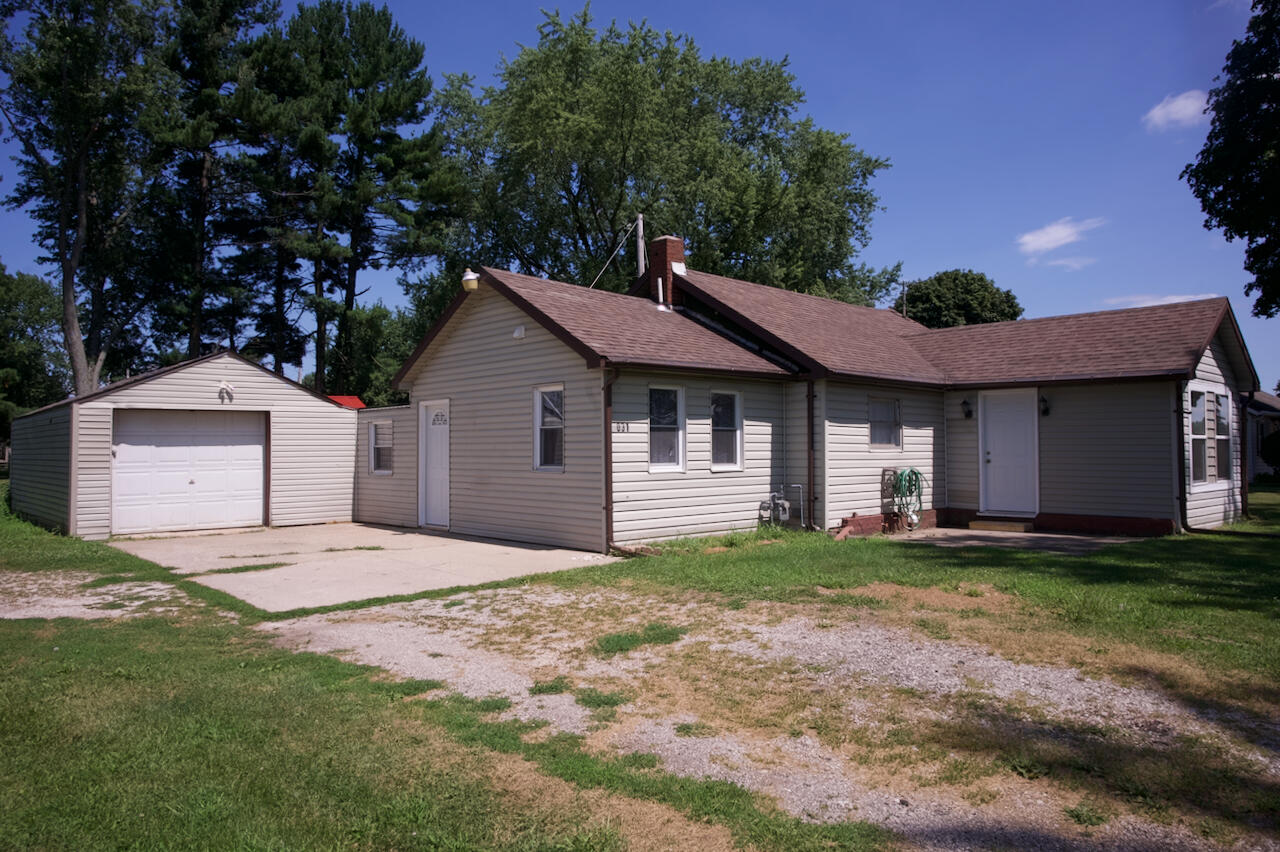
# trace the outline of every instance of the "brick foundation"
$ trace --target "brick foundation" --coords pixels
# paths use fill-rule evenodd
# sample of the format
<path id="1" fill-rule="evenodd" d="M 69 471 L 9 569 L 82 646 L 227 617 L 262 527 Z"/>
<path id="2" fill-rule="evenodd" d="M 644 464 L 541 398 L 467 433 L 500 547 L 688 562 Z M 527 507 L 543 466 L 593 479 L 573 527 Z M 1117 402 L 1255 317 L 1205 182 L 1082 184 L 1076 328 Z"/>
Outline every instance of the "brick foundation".
<path id="1" fill-rule="evenodd" d="M 841 525 L 829 531 L 838 540 L 854 537 L 868 536 L 881 533 L 894 533 L 906 531 L 905 521 L 896 513 L 885 513 L 881 514 L 855 515 L 843 519 Z M 920 529 L 930 529 L 938 526 L 938 512 L 932 509 L 923 511 L 915 528 Z"/>
<path id="2" fill-rule="evenodd" d="M 1036 531 L 1137 536 L 1159 536 L 1171 534 L 1176 530 L 1172 519 L 1045 513 L 1041 513 L 1031 520 Z M 967 527 L 970 522 L 978 519 L 978 511 L 970 509 L 944 508 L 938 510 L 938 524 L 947 527 Z"/>

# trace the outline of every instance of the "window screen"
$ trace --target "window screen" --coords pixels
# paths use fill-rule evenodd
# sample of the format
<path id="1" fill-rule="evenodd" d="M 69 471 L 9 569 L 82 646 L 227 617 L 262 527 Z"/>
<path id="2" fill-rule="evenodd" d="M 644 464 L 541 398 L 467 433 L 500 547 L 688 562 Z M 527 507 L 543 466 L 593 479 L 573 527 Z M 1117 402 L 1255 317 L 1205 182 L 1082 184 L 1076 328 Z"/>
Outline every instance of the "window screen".
<path id="1" fill-rule="evenodd" d="M 872 446 L 881 447 L 901 447 L 901 427 L 899 413 L 899 405 L 898 400 L 869 398 L 870 442 Z"/>
<path id="2" fill-rule="evenodd" d="M 380 473 L 393 471 L 393 424 L 389 422 L 372 423 L 371 447 L 372 451 L 372 471 Z"/>
<path id="3" fill-rule="evenodd" d="M 564 393 L 562 388 L 538 390 L 537 396 L 537 432 L 536 439 L 537 453 L 536 466 L 540 468 L 562 468 L 564 461 Z"/>
<path id="4" fill-rule="evenodd" d="M 670 388 L 649 388 L 649 460 L 651 466 L 678 467 L 682 464 L 681 450 L 683 425 L 680 421 L 680 393 L 678 389 Z"/>
<path id="5" fill-rule="evenodd" d="M 713 466 L 735 467 L 739 465 L 740 425 L 738 407 L 739 399 L 736 393 L 711 393 L 712 460 Z"/>

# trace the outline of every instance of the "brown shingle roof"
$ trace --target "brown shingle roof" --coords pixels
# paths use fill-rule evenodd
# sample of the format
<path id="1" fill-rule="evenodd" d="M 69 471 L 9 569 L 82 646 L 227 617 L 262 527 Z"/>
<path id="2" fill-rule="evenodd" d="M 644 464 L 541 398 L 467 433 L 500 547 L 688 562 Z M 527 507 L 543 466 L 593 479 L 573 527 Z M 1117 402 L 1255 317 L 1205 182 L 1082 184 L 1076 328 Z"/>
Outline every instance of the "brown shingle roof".
<path id="1" fill-rule="evenodd" d="M 987 384 L 1182 375 L 1191 373 L 1229 307 L 1225 297 L 1174 304 L 922 331 L 906 336 L 905 341 L 924 357 L 943 369 L 947 385 Z"/>
<path id="2" fill-rule="evenodd" d="M 1268 416 L 1276 416 L 1280 415 L 1280 397 L 1263 391 L 1255 391 L 1253 399 L 1250 403 L 1249 408 L 1257 414 Z"/>
<path id="3" fill-rule="evenodd" d="M 941 384 L 944 372 L 904 342 L 904 336 L 925 331 L 924 327 L 891 311 L 876 309 L 691 270 L 677 276 L 681 289 L 753 330 L 761 331 L 792 351 L 787 354 L 824 372 L 917 383 Z"/>
<path id="4" fill-rule="evenodd" d="M 649 300 L 484 267 L 481 279 L 498 289 L 553 330 L 561 329 L 560 338 L 590 359 L 594 357 L 619 365 L 687 368 L 781 376 L 788 374 L 783 369 L 674 311 L 661 311 Z"/>

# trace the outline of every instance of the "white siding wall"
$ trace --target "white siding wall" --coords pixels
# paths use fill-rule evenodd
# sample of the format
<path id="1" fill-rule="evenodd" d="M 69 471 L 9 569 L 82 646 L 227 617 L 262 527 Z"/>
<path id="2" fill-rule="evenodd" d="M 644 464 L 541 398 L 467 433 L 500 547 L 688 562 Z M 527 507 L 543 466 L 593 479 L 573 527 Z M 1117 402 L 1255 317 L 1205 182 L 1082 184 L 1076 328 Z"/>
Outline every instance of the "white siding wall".
<path id="1" fill-rule="evenodd" d="M 354 519 L 361 522 L 406 527 L 417 527 L 417 491 L 418 429 L 416 409 L 410 405 L 385 408 L 359 410 L 357 422 L 355 462 L 355 498 Z M 392 426 L 392 473 L 373 475 L 370 469 L 369 442 L 369 429 L 374 422 L 390 422 Z"/>
<path id="2" fill-rule="evenodd" d="M 624 424 L 627 431 L 613 433 L 614 541 L 620 544 L 754 528 L 758 524 L 759 504 L 782 486 L 784 445 L 799 449 L 800 475 L 787 481 L 804 483 L 804 385 L 799 385 L 800 442 L 784 442 L 784 393 L 795 401 L 795 383 L 624 371 L 613 387 L 613 423 Z M 684 388 L 686 463 L 684 471 L 648 471 L 648 390 L 650 385 Z M 743 469 L 739 471 L 711 471 L 710 395 L 712 391 L 737 391 L 741 396 L 743 419 Z M 793 490 L 787 497 L 795 502 L 799 494 Z"/>
<path id="3" fill-rule="evenodd" d="M 86 538 L 106 538 L 110 531 L 110 490 L 111 411 L 115 409 L 230 410 L 269 412 L 270 444 L 270 521 L 273 527 L 352 520 L 353 477 L 351 460 L 355 450 L 355 413 L 329 403 L 262 370 L 228 356 L 208 360 L 76 405 L 78 417 L 77 499 L 75 533 Z M 219 400 L 219 384 L 224 381 L 235 388 L 232 400 Z"/>
<path id="4" fill-rule="evenodd" d="M 967 392 L 947 392 L 944 402 L 946 442 L 945 466 L 946 504 L 949 508 L 979 510 L 979 492 L 978 391 Z M 967 399 L 974 415 L 966 420 L 961 403 Z"/>
<path id="5" fill-rule="evenodd" d="M 604 546 L 603 499 L 603 421 L 601 372 L 586 367 L 585 360 L 502 296 L 482 285 L 453 316 L 445 333 L 433 341 L 411 379 L 412 403 L 442 399 L 450 401 L 450 530 L 460 533 L 600 551 Z M 562 472 L 533 470 L 533 390 L 536 386 L 562 382 L 565 393 L 565 464 Z M 512 337 L 518 325 L 526 329 L 523 340 Z"/>
<path id="6" fill-rule="evenodd" d="M 69 485 L 69 464 L 71 449 L 71 421 L 73 405 L 67 404 L 46 412 L 17 419 L 12 423 L 11 442 L 10 492 L 13 513 L 33 522 L 64 531 L 68 529 Z"/>
<path id="7" fill-rule="evenodd" d="M 1187 523 L 1194 528 L 1211 528 L 1238 519 L 1241 513 L 1241 497 L 1239 475 L 1240 425 L 1238 415 L 1239 393 L 1226 351 L 1217 336 L 1211 343 L 1197 367 L 1195 379 L 1224 386 L 1231 395 L 1232 413 L 1232 478 L 1228 484 L 1198 485 L 1191 483 L 1191 433 L 1189 388 L 1183 391 L 1184 428 L 1185 444 L 1183 448 L 1188 485 L 1187 502 Z M 1216 443 L 1210 439 L 1207 448 L 1207 468 L 1214 471 L 1216 462 Z M 1207 406 L 1207 418 L 1215 416 L 1211 400 Z"/>
<path id="8" fill-rule="evenodd" d="M 891 498 L 882 497 L 883 470 L 913 467 L 919 470 L 924 480 L 922 503 L 925 511 L 945 505 L 945 457 L 943 411 L 943 396 L 940 392 L 885 388 L 829 383 L 826 405 L 826 472 L 828 509 L 825 526 L 835 526 L 843 517 L 877 515 L 892 509 Z M 902 446 L 894 449 L 871 448 L 868 403 L 870 397 L 898 400 L 902 425 Z"/>
<path id="9" fill-rule="evenodd" d="M 1174 399 L 1170 381 L 1043 387 L 1039 392 L 1049 401 L 1050 415 L 1039 417 L 1040 465 L 1040 509 L 1041 513 L 1171 519 L 1175 516 L 1176 472 L 1175 468 Z"/>

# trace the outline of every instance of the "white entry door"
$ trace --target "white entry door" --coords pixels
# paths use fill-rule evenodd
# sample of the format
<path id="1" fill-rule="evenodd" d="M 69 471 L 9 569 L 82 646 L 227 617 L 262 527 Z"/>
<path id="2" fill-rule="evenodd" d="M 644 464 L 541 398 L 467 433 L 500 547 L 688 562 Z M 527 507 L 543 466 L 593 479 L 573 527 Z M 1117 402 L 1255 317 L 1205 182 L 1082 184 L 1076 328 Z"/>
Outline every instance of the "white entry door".
<path id="1" fill-rule="evenodd" d="M 449 423 L 450 417 L 448 400 L 423 402 L 420 407 L 419 428 L 419 526 L 447 527 L 449 523 Z"/>
<path id="2" fill-rule="evenodd" d="M 982 392 L 980 399 L 980 426 L 981 511 L 992 514 L 1035 515 L 1038 511 L 1038 420 L 1037 391 L 1033 388 Z"/>
<path id="3" fill-rule="evenodd" d="M 264 522 L 265 415 L 257 412 L 138 410 L 115 410 L 113 419 L 111 529 L 115 534 L 257 526 Z"/>

